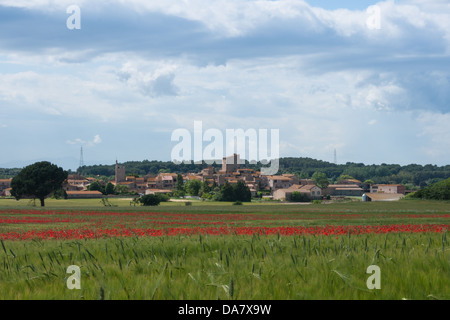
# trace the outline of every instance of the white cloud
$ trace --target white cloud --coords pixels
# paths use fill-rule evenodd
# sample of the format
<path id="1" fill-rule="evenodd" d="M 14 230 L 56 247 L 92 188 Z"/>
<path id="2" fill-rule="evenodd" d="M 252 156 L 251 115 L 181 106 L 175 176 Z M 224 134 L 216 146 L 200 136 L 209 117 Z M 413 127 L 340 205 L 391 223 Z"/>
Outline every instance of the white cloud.
<path id="1" fill-rule="evenodd" d="M 364 135 L 368 127 L 386 139 L 390 149 L 373 151 L 375 143 L 363 154 L 370 159 L 396 154 L 396 144 L 406 147 L 413 143 L 397 135 L 397 131 L 412 133 L 410 127 L 418 126 L 422 132 L 420 145 L 430 159 L 444 152 L 437 147 L 448 136 L 444 122 L 433 120 L 426 112 L 447 114 L 449 98 L 448 89 L 450 76 L 447 68 L 450 50 L 450 10 L 444 1 L 378 2 L 382 16 L 381 30 L 369 30 L 366 25 L 367 13 L 363 10 L 326 10 L 309 6 L 303 1 L 240 1 L 236 0 L 152 1 L 59 1 L 0 1 L 0 4 L 53 12 L 51 17 L 57 17 L 56 10 L 76 2 L 82 8 L 82 20 L 86 12 L 106 25 L 95 24 L 97 20 L 83 20 L 83 29 L 78 33 L 66 33 L 54 39 L 41 30 L 35 40 L 29 27 L 20 39 L 14 32 L 0 34 L 0 39 L 11 40 L 0 49 L 3 59 L 0 77 L 0 98 L 8 119 L 24 119 L 30 123 L 39 118 L 44 122 L 79 123 L 81 130 L 111 123 L 128 140 L 145 136 L 151 142 L 155 132 L 166 133 L 178 127 L 191 128 L 194 120 L 202 120 L 206 128 L 280 129 L 282 156 L 308 156 L 332 160 L 333 148 L 338 148 L 339 158 L 356 161 L 371 138 Z M 66 140 L 68 145 L 103 145 L 99 134 L 90 140 L 79 138 Z M 422 119 L 412 117 L 407 113 L 412 110 L 425 113 Z M 61 24 L 64 29 L 65 10 L 61 10 Z M 137 22 L 148 21 L 148 25 L 140 26 Z M 17 123 L 6 122 L 13 128 Z"/>
<path id="2" fill-rule="evenodd" d="M 140 97 L 127 100 L 131 96 L 121 88 L 121 84 L 114 75 L 99 68 L 92 72 L 89 67 L 83 71 L 79 70 L 77 75 L 52 73 L 47 74 L 32 72 L 20 72 L 13 74 L 0 74 L 0 99 L 8 102 L 17 111 L 49 114 L 73 118 L 88 117 L 101 121 L 107 121 L 120 119 L 128 113 L 136 110 L 134 106 L 127 104 Z"/>
<path id="3" fill-rule="evenodd" d="M 424 112 L 419 115 L 418 122 L 421 129 L 417 136 L 427 138 L 428 143 L 419 148 L 432 158 L 448 159 L 450 156 L 450 130 L 449 126 L 450 120 L 450 113 Z"/>
<path id="4" fill-rule="evenodd" d="M 95 135 L 92 140 L 87 141 L 80 138 L 78 138 L 71 140 L 67 140 L 66 143 L 72 145 L 79 145 L 91 147 L 100 144 L 102 141 L 100 135 Z"/>
<path id="5" fill-rule="evenodd" d="M 172 96 L 177 95 L 178 88 L 175 86 L 174 81 L 177 66 L 173 64 L 161 62 L 158 62 L 157 66 L 153 66 L 147 61 L 140 59 L 139 62 L 135 61 L 129 61 L 124 64 L 118 74 L 119 79 L 140 92 L 144 95 L 152 97 L 165 96 Z"/>
<path id="6" fill-rule="evenodd" d="M 79 3 L 83 1 L 73 0 L 32 0 L 34 1 L 26 0 L 1 0 L 0 5 L 13 7 L 28 8 L 50 8 L 56 6 L 60 6 L 65 7 L 71 5 L 69 4 L 74 4 L 74 1 L 75 2 Z"/>
<path id="7" fill-rule="evenodd" d="M 102 140 L 99 135 L 95 135 L 93 140 L 92 143 L 94 144 L 98 144 L 102 142 Z"/>

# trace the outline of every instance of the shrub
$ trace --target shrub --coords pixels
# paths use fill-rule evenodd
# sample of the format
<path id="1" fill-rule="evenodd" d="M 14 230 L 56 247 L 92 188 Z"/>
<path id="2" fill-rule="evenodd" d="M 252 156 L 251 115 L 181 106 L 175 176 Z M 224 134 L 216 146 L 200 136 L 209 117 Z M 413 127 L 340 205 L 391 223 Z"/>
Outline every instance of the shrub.
<path id="1" fill-rule="evenodd" d="M 159 194 L 161 193 L 157 194 L 156 195 L 160 201 L 161 202 L 168 202 L 170 198 L 167 194 Z"/>
<path id="2" fill-rule="evenodd" d="M 185 201 L 185 206 L 191 206 L 192 204 L 192 202 L 188 201 L 186 203 Z"/>
<path id="3" fill-rule="evenodd" d="M 63 188 L 62 188 L 55 190 L 53 194 L 52 198 L 57 199 L 67 199 L 68 197 L 67 193 L 66 192 Z"/>
<path id="4" fill-rule="evenodd" d="M 213 195 L 211 193 L 205 192 L 204 192 L 201 197 L 203 200 L 207 199 L 209 200 L 213 198 Z"/>
<path id="5" fill-rule="evenodd" d="M 149 195 L 142 196 L 139 200 L 142 205 L 147 206 L 156 206 L 160 204 L 160 199 L 157 195 L 151 194 L 147 194 Z"/>
<path id="6" fill-rule="evenodd" d="M 450 200 L 450 178 L 433 184 L 415 192 L 410 195 L 409 198 L 429 199 L 434 200 Z"/>
<path id="7" fill-rule="evenodd" d="M 310 200 L 307 194 L 296 191 L 293 191 L 291 195 L 291 202 L 310 202 Z"/>
<path id="8" fill-rule="evenodd" d="M 242 201 L 236 201 L 231 204 L 233 205 L 243 205 Z"/>
<path id="9" fill-rule="evenodd" d="M 182 190 L 176 190 L 173 194 L 174 197 L 179 198 L 183 198 L 185 196 L 185 192 Z"/>

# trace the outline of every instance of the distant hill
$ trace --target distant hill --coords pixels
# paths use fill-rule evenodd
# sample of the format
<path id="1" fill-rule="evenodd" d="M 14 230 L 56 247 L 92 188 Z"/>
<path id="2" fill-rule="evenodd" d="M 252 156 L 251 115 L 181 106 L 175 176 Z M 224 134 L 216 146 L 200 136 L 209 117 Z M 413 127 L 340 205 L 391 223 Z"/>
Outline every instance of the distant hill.
<path id="1" fill-rule="evenodd" d="M 294 173 L 301 177 L 311 177 L 315 171 L 321 171 L 325 173 L 329 179 L 334 180 L 338 178 L 341 174 L 349 175 L 363 182 L 369 179 L 377 184 L 390 183 L 418 186 L 422 187 L 445 179 L 450 178 L 450 165 L 442 166 L 438 166 L 429 164 L 424 166 L 416 164 L 411 164 L 403 166 L 396 164 L 366 165 L 362 163 L 357 163 L 349 162 L 337 165 L 332 163 L 308 158 L 284 158 L 280 160 L 280 171 L 288 173 Z"/>
<path id="2" fill-rule="evenodd" d="M 320 160 L 309 158 L 281 158 L 279 164 L 279 170 L 278 174 L 289 173 L 295 174 L 300 178 L 310 178 L 317 170 L 325 173 L 329 179 L 333 182 L 342 174 L 350 175 L 356 179 L 363 181 L 370 179 L 375 183 L 398 183 L 406 185 L 410 187 L 415 186 L 422 187 L 450 178 L 450 165 L 444 166 L 411 164 L 404 166 L 396 164 L 366 165 L 362 163 L 347 162 L 346 164 L 336 164 Z M 132 161 L 120 163 L 126 167 L 126 174 L 145 175 L 150 174 L 155 175 L 161 172 L 186 173 L 191 172 L 199 172 L 210 165 L 203 162 L 202 164 L 176 164 L 170 161 L 154 161 L 145 160 L 143 161 Z M 79 173 L 84 176 L 96 176 L 109 178 L 115 176 L 115 164 L 109 165 L 98 165 L 84 166 L 78 169 Z M 21 169 L 0 169 L 0 178 L 9 178 L 15 176 Z M 240 166 L 246 168 L 259 169 L 262 167 L 261 163 L 255 164 L 246 164 Z M 221 168 L 221 164 L 214 164 L 213 166 L 218 169 Z"/>
<path id="3" fill-rule="evenodd" d="M 17 175 L 21 170 L 20 168 L 6 169 L 4 169 L 0 168 L 0 179 L 8 179 L 13 177 Z"/>

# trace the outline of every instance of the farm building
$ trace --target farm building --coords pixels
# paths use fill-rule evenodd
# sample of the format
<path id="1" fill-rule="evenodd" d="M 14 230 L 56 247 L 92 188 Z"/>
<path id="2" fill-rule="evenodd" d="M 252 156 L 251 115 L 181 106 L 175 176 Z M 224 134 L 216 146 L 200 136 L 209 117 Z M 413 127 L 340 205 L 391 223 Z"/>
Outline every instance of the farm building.
<path id="1" fill-rule="evenodd" d="M 406 188 L 404 185 L 398 184 L 377 184 L 371 186 L 370 191 L 372 193 L 388 193 L 401 194 L 405 194 L 406 192 Z"/>
<path id="2" fill-rule="evenodd" d="M 276 176 L 268 176 L 264 177 L 268 186 L 271 190 L 284 189 L 286 189 L 295 184 L 293 183 L 299 180 L 289 176 L 278 176 L 274 175 Z"/>
<path id="3" fill-rule="evenodd" d="M 102 198 L 103 196 L 103 194 L 99 191 L 66 191 L 68 199 L 85 199 Z"/>
<path id="4" fill-rule="evenodd" d="M 302 193 L 307 194 L 310 199 L 321 199 L 323 195 L 322 190 L 318 187 L 314 185 L 307 185 L 303 186 L 299 185 L 294 185 L 288 188 L 279 189 L 273 192 L 273 199 L 276 200 L 287 200 L 289 201 L 293 192 L 298 192 Z"/>
<path id="5" fill-rule="evenodd" d="M 7 197 L 11 196 L 11 192 L 12 188 L 6 188 L 8 189 L 4 189 L 3 192 L 3 196 L 7 196 Z M 0 193 L 1 195 L 1 191 Z"/>
<path id="6" fill-rule="evenodd" d="M 11 183 L 12 179 L 0 179 L 0 192 L 11 187 Z"/>
<path id="7" fill-rule="evenodd" d="M 365 193 L 363 196 L 363 201 L 367 202 L 374 201 L 397 201 L 401 199 L 401 198 L 405 196 L 403 194 L 395 193 L 381 193 L 377 192 L 379 193 Z"/>
<path id="8" fill-rule="evenodd" d="M 345 179 L 338 181 L 337 184 L 348 185 L 359 185 L 357 186 L 362 187 L 363 183 L 359 180 L 355 179 Z"/>
<path id="9" fill-rule="evenodd" d="M 364 191 L 359 185 L 353 184 L 336 184 L 334 185 L 330 185 L 326 188 L 324 193 L 327 195 L 334 196 L 361 196 L 365 192 Z"/>
<path id="10" fill-rule="evenodd" d="M 145 195 L 152 194 L 169 194 L 173 192 L 171 189 L 148 189 L 146 190 L 145 191 Z"/>

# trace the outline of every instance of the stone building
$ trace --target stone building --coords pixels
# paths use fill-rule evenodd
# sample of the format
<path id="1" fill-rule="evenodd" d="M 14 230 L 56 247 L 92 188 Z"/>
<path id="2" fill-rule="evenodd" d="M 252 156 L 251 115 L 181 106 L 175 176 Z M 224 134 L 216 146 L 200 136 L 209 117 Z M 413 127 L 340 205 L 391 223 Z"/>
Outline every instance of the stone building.
<path id="1" fill-rule="evenodd" d="M 115 170 L 115 181 L 116 185 L 121 182 L 122 182 L 126 181 L 125 168 L 125 167 L 118 164 L 117 160 L 116 159 Z"/>

